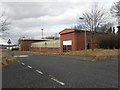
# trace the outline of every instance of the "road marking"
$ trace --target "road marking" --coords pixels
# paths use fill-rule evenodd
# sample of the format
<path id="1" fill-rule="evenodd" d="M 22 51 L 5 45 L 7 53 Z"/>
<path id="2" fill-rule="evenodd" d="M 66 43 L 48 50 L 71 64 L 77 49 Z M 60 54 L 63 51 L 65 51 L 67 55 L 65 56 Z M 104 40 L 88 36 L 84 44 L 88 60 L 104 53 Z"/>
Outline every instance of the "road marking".
<path id="1" fill-rule="evenodd" d="M 21 61 L 16 61 L 19 62 Z"/>
<path id="2" fill-rule="evenodd" d="M 28 55 L 18 55 L 13 57 L 22 57 L 20 58 L 24 57 L 28 57 Z"/>
<path id="3" fill-rule="evenodd" d="M 25 63 L 20 63 L 23 65 L 25 65 Z"/>
<path id="4" fill-rule="evenodd" d="M 41 71 L 37 70 L 35 71 L 41 74 L 43 74 Z"/>
<path id="5" fill-rule="evenodd" d="M 52 80 L 62 85 L 66 85 L 64 83 L 54 78 L 51 78 Z"/>
<path id="6" fill-rule="evenodd" d="M 33 68 L 31 66 L 27 66 L 29 68 Z"/>

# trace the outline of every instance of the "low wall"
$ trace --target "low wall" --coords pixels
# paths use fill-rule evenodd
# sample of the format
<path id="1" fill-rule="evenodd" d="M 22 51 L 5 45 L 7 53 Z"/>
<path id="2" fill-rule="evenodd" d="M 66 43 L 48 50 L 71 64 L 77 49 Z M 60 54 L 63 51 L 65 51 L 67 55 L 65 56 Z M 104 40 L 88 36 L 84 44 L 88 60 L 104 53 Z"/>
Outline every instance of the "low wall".
<path id="1" fill-rule="evenodd" d="M 30 51 L 37 52 L 50 53 L 60 53 L 60 48 L 32 48 L 31 46 Z"/>

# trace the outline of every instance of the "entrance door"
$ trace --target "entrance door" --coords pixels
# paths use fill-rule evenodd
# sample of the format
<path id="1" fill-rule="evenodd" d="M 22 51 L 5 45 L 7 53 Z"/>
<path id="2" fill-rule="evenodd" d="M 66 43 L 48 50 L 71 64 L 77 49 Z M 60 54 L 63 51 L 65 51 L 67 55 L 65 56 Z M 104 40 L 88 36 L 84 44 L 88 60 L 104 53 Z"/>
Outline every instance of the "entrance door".
<path id="1" fill-rule="evenodd" d="M 70 52 L 72 49 L 72 40 L 66 40 L 68 41 L 63 41 L 63 52 Z"/>
<path id="2" fill-rule="evenodd" d="M 66 45 L 63 45 L 63 52 L 66 52 Z"/>
<path id="3" fill-rule="evenodd" d="M 70 45 L 63 45 L 63 52 L 70 52 L 72 50 L 72 46 Z"/>
<path id="4" fill-rule="evenodd" d="M 72 50 L 72 46 L 70 45 L 68 45 L 67 48 L 67 52 L 70 52 Z"/>

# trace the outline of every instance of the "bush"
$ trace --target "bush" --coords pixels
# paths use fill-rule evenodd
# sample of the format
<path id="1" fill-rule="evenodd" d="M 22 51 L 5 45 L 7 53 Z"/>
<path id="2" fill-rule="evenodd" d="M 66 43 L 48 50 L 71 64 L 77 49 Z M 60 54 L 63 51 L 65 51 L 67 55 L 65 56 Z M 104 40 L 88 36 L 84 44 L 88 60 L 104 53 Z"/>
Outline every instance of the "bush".
<path id="1" fill-rule="evenodd" d="M 12 56 L 9 56 L 5 53 L 3 53 L 2 56 L 2 62 L 0 64 L 2 64 L 2 66 L 4 66 L 14 63 L 16 60 L 16 58 Z"/>
<path id="2" fill-rule="evenodd" d="M 98 44 L 99 49 L 100 48 L 109 49 L 115 49 L 113 48 L 118 49 L 120 48 L 120 45 L 119 38 L 117 34 L 109 34 L 107 35 L 106 35 L 99 37 Z"/>

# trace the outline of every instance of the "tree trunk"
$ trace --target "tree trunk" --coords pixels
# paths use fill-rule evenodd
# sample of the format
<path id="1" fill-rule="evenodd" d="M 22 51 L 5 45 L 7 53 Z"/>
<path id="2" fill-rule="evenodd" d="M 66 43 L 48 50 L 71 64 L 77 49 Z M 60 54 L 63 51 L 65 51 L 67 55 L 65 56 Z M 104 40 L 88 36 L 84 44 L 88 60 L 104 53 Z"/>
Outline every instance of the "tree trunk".
<path id="1" fill-rule="evenodd" d="M 92 30 L 91 35 L 91 48 L 93 52 L 94 50 L 94 44 L 93 46 L 94 38 L 94 32 Z"/>

